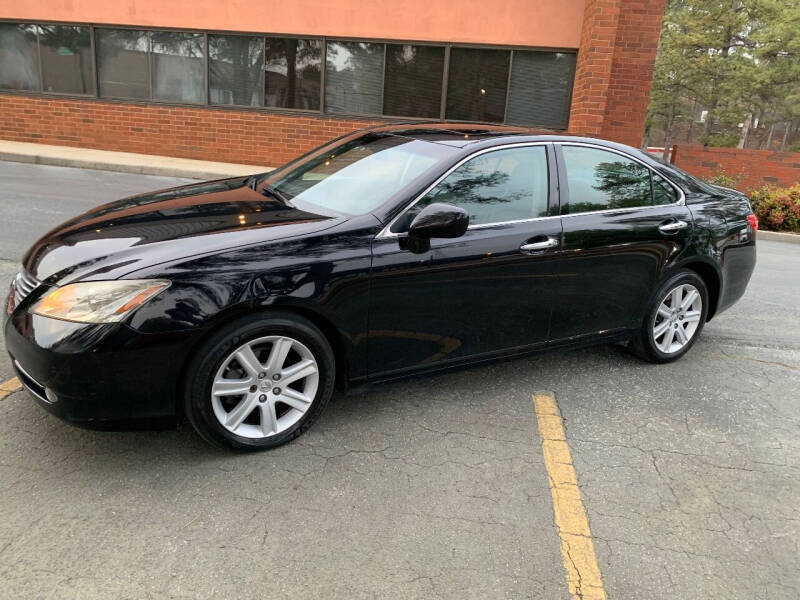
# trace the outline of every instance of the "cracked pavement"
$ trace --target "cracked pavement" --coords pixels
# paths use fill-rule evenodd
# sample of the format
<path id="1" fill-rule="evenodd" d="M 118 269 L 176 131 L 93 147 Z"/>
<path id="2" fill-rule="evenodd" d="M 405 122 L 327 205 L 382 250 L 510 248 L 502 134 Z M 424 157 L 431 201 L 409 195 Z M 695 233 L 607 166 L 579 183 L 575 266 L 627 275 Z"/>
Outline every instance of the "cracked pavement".
<path id="1" fill-rule="evenodd" d="M 609 599 L 793 599 L 800 596 L 800 386 L 800 246 L 759 241 L 759 265 L 744 299 L 707 325 L 699 342 L 685 359 L 662 367 L 642 363 L 615 345 L 539 356 L 383 386 L 361 395 L 335 397 L 324 415 L 306 435 L 275 451 L 254 455 L 232 454 L 206 446 L 184 422 L 177 431 L 122 433 L 88 432 L 68 426 L 41 410 L 23 391 L 0 400 L 0 572 L 3 598 L 228 598 L 257 595 L 272 598 L 569 598 L 531 394 L 537 389 L 555 392 Z M 52 225 L 101 201 L 181 182 L 171 179 L 1 162 L 0 277 L 8 281 L 28 244 Z M 11 377 L 6 351 L 0 347 L 0 382 Z"/>

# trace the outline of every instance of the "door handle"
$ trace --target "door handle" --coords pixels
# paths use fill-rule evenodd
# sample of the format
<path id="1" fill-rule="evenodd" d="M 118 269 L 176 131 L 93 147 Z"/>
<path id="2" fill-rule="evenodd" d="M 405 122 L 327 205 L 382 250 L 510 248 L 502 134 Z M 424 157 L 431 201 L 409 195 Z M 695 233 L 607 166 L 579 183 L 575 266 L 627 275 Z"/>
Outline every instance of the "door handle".
<path id="1" fill-rule="evenodd" d="M 520 251 L 527 253 L 550 249 L 556 247 L 559 243 L 557 238 L 548 235 L 545 240 L 542 241 L 526 243 L 520 246 Z"/>
<path id="2" fill-rule="evenodd" d="M 688 223 L 684 221 L 680 220 L 673 220 L 661 224 L 658 228 L 660 232 L 667 234 L 671 234 L 688 227 Z"/>

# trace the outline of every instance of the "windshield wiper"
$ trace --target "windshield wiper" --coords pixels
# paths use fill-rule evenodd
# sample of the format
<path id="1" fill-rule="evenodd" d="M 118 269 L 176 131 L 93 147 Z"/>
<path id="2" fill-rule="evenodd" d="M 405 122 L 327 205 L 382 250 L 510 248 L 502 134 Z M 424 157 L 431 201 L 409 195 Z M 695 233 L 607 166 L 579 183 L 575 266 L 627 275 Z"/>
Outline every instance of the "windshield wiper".
<path id="1" fill-rule="evenodd" d="M 284 194 L 273 187 L 266 184 L 260 191 L 261 195 L 270 196 L 276 199 L 286 206 L 290 206 L 289 200 Z"/>
<path id="2" fill-rule="evenodd" d="M 258 173 L 252 175 L 247 178 L 244 185 L 255 191 L 257 185 L 260 177 L 264 174 Z"/>
<path id="3" fill-rule="evenodd" d="M 266 184 L 259 192 L 263 195 L 273 197 L 286 206 L 290 206 L 289 199 L 284 194 L 273 187 Z M 260 180 L 263 174 L 255 174 L 248 177 L 245 183 L 246 186 L 255 191 Z"/>

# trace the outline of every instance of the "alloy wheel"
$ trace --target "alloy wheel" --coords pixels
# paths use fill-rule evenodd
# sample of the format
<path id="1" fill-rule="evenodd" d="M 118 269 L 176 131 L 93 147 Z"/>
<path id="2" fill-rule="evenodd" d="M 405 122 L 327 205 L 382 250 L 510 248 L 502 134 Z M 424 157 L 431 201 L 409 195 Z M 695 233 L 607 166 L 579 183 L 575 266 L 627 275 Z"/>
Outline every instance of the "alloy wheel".
<path id="1" fill-rule="evenodd" d="M 246 438 L 259 439 L 273 436 L 287 430 L 301 419 L 311 406 L 317 393 L 319 381 L 319 367 L 313 353 L 298 340 L 285 336 L 267 336 L 250 341 L 240 346 L 225 358 L 215 376 L 211 390 L 211 399 L 213 411 L 219 423 L 230 432 Z"/>
<path id="2" fill-rule="evenodd" d="M 687 346 L 699 327 L 702 314 L 702 297 L 699 291 L 693 284 L 680 284 L 667 292 L 659 305 L 651 327 L 653 341 L 658 349 L 665 354 L 673 354 L 680 351 Z"/>

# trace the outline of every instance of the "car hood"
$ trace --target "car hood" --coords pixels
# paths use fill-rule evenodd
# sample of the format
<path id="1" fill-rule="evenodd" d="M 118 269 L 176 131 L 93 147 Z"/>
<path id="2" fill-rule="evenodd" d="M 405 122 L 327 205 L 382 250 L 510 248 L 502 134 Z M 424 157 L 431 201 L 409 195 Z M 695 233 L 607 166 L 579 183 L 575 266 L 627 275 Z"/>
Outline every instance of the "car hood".
<path id="1" fill-rule="evenodd" d="M 247 183 L 248 178 L 239 177 L 183 186 L 135 196 L 100 206 L 60 225 L 41 238 L 24 256 L 23 265 L 30 274 L 41 281 L 52 284 L 63 284 L 82 279 L 114 279 L 141 268 L 187 257 L 213 253 L 244 245 L 261 243 L 320 231 L 345 220 L 341 216 L 301 210 L 253 190 Z"/>

